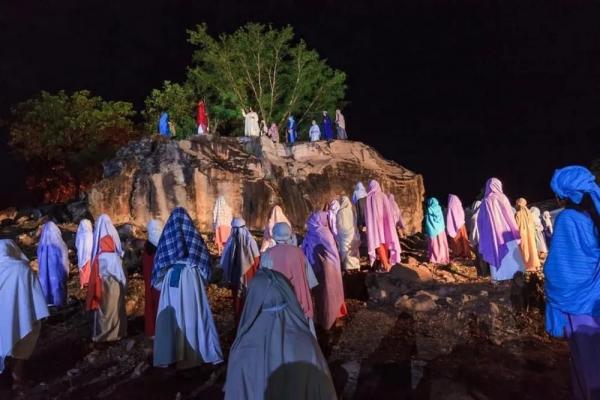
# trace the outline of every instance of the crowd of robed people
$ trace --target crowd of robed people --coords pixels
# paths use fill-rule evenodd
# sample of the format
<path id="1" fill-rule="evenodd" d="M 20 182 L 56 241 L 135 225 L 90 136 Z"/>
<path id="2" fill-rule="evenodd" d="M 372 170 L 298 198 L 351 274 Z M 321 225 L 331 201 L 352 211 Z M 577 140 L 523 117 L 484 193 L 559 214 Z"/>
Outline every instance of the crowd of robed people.
<path id="1" fill-rule="evenodd" d="M 348 139 L 346 128 L 346 120 L 340 109 L 335 110 L 335 118 L 333 121 L 327 111 L 322 111 L 322 118 L 320 126 L 315 119 L 312 122 L 308 132 L 308 136 L 311 142 L 322 140 L 330 141 L 335 139 L 344 140 Z M 246 109 L 241 109 L 241 114 L 244 119 L 244 135 L 247 137 L 257 137 L 264 136 L 269 138 L 275 143 L 280 143 L 280 135 L 278 123 L 272 122 L 269 126 L 265 120 L 259 120 L 259 115 L 251 108 Z M 206 135 L 210 134 L 209 118 L 204 100 L 200 100 L 196 110 L 196 123 L 198 135 Z M 158 132 L 161 136 L 172 137 L 176 136 L 176 126 L 170 119 L 168 111 L 164 111 L 160 114 L 157 126 Z M 289 115 L 286 121 L 285 130 L 285 142 L 291 145 L 297 141 L 299 134 L 297 121 L 293 115 Z"/>
<path id="2" fill-rule="evenodd" d="M 392 194 L 385 194 L 376 180 L 371 181 L 367 190 L 359 181 L 352 196 L 335 197 L 320 211 L 313 212 L 305 223 L 306 233 L 300 247 L 293 226 L 280 206 L 274 206 L 266 223 L 260 248 L 242 218 L 235 217 L 224 196 L 218 197 L 213 210 L 214 237 L 225 282 L 230 289 L 237 335 L 229 356 L 224 396 L 229 399 L 263 398 L 266 392 L 278 398 L 335 398 L 335 393 L 326 361 L 317 341 L 316 331 L 328 332 L 347 314 L 342 279 L 342 272 L 359 269 L 361 252 L 367 255 L 371 269 L 386 272 L 401 259 L 400 238 L 406 230 L 400 209 Z M 557 170 L 550 184 L 563 208 L 552 223 L 550 213 L 528 208 L 525 199 L 518 199 L 513 208 L 497 178 L 488 179 L 483 199 L 465 211 L 458 197 L 450 194 L 445 214 L 436 198 L 427 199 L 424 220 L 430 262 L 446 264 L 452 258 L 480 258 L 480 274 L 489 269 L 492 282 L 511 279 L 518 272 L 538 270 L 545 255 L 546 329 L 553 336 L 568 338 L 571 351 L 575 395 L 581 398 L 593 398 L 600 388 L 600 189 L 588 169 L 574 166 Z M 204 363 L 219 364 L 224 358 L 206 292 L 213 269 L 207 245 L 184 208 L 174 208 L 164 227 L 159 220 L 149 220 L 141 264 L 145 283 L 145 332 L 153 339 L 155 367 L 191 368 Z M 62 307 L 67 300 L 68 250 L 57 225 L 49 220 L 42 228 L 38 250 L 39 276 L 30 269 L 27 258 L 13 240 L 0 240 L 0 373 L 9 357 L 13 379 L 16 385 L 24 384 L 23 363 L 31 356 L 40 333 L 41 320 L 49 315 L 48 307 Z M 80 285 L 88 290 L 85 306 L 92 316 L 92 342 L 112 342 L 127 336 L 125 297 L 127 280 L 122 261 L 124 252 L 116 229 L 107 215 L 101 215 L 94 223 L 82 219 L 77 230 L 76 245 Z"/>

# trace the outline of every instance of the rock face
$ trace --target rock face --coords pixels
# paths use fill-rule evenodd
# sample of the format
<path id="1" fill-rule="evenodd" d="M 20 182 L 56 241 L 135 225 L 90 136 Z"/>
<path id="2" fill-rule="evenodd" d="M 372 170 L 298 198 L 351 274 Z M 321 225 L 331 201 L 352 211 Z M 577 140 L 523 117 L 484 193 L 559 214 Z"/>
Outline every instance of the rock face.
<path id="1" fill-rule="evenodd" d="M 262 229 L 272 207 L 280 204 L 295 227 L 302 229 L 310 212 L 320 209 L 336 195 L 345 194 L 351 196 L 355 183 L 360 180 L 367 184 L 369 179 L 377 179 L 385 192 L 393 193 L 401 209 L 408 233 L 420 232 L 423 215 L 422 207 L 424 188 L 422 176 L 383 158 L 372 148 L 359 142 L 345 141 L 302 143 L 289 147 L 282 144 L 274 144 L 266 138 L 213 138 L 204 136 L 182 141 L 172 141 L 157 137 L 144 139 L 121 149 L 115 158 L 104 164 L 104 179 L 94 186 L 88 194 L 89 209 L 94 217 L 106 212 L 117 223 L 131 223 L 142 226 L 151 218 L 167 219 L 172 209 L 177 206 L 185 207 L 204 232 L 212 229 L 212 212 L 216 197 L 222 193 L 236 215 L 243 217 L 251 229 Z"/>

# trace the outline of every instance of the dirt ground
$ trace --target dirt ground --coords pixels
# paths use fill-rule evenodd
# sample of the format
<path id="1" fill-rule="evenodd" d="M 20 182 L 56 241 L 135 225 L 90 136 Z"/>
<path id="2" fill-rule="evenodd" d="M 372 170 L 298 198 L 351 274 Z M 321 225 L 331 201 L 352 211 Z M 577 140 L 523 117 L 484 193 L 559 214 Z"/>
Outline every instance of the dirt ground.
<path id="1" fill-rule="evenodd" d="M 487 278 L 478 278 L 473 261 L 465 260 L 441 267 L 425 264 L 423 238 L 415 237 L 403 241 L 405 252 L 403 262 L 420 268 L 430 279 L 405 280 L 400 274 L 378 274 L 364 271 L 344 276 L 349 315 L 343 326 L 327 334 L 319 331 L 319 340 L 329 363 L 339 397 L 346 399 L 461 399 L 569 399 L 569 365 L 567 343 L 549 338 L 543 331 L 543 300 L 540 275 L 536 274 L 493 286 Z M 184 372 L 152 367 L 152 342 L 143 335 L 143 285 L 139 260 L 135 254 L 126 257 L 129 274 L 127 302 L 128 316 L 128 338 L 109 345 L 92 345 L 90 338 L 89 316 L 84 312 L 73 253 L 69 286 L 70 302 L 46 320 L 35 352 L 27 365 L 27 373 L 33 384 L 25 391 L 13 391 L 7 374 L 0 375 L 0 399 L 174 399 L 221 399 L 227 364 L 207 365 Z M 234 339 L 234 324 L 229 290 L 213 283 L 209 287 L 209 297 L 225 358 Z M 25 222 L 15 226 L 0 227 L 0 238 L 15 237 L 31 259 L 35 258 L 36 233 L 39 223 Z M 72 248 L 74 225 L 62 225 L 66 242 Z M 127 240 L 127 247 L 131 253 L 139 252 L 140 240 Z"/>

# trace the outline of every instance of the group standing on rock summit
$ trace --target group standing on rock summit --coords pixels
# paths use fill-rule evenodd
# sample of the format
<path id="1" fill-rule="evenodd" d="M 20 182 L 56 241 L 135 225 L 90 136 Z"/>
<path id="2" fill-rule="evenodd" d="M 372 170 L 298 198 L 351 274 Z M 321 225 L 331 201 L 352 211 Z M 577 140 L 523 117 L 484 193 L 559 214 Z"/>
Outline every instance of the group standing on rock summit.
<path id="1" fill-rule="evenodd" d="M 351 197 L 344 193 L 336 194 L 309 215 L 304 227 L 292 223 L 281 204 L 273 206 L 265 224 L 260 247 L 244 219 L 229 206 L 238 202 L 226 193 L 218 195 L 213 210 L 213 235 L 222 271 L 222 281 L 230 290 L 237 335 L 229 355 L 225 399 L 261 398 L 267 391 L 279 398 L 335 398 L 331 376 L 317 338 L 328 334 L 348 316 L 342 275 L 361 269 L 361 256 L 369 262 L 365 268 L 384 273 L 402 261 L 400 239 L 408 233 L 405 221 L 412 215 L 397 203 L 393 193 L 386 193 L 378 181 L 370 180 L 367 190 L 361 181 L 356 184 Z M 489 178 L 483 198 L 465 209 L 457 195 L 449 194 L 446 211 L 435 197 L 426 199 L 423 224 L 429 263 L 448 264 L 454 259 L 477 259 L 479 274 L 496 283 L 514 278 L 515 274 L 538 271 L 543 265 L 546 282 L 546 329 L 552 336 L 567 337 L 571 351 L 575 393 L 578 398 L 593 398 L 600 388 L 600 190 L 593 175 L 584 168 L 575 166 L 556 170 L 550 185 L 564 209 L 557 216 L 528 205 L 526 199 L 518 198 L 513 209 L 498 178 Z M 153 340 L 154 367 L 190 368 L 204 364 L 219 364 L 225 360 L 206 291 L 214 272 L 207 244 L 186 209 L 177 206 L 164 225 L 158 220 L 149 220 L 141 264 L 145 286 L 145 334 Z M 69 270 L 68 251 L 58 226 L 49 220 L 42 227 L 38 249 L 39 276 L 28 267 L 28 260 L 12 240 L 0 240 L 0 372 L 4 370 L 8 356 L 14 385 L 24 385 L 24 361 L 31 356 L 40 332 L 41 321 L 49 315 L 49 309 L 63 307 L 68 300 L 67 283 Z M 125 301 L 127 278 L 122 261 L 124 254 L 119 235 L 109 216 L 103 213 L 94 221 L 80 220 L 75 242 L 80 286 L 87 291 L 85 306 L 92 318 L 92 342 L 114 342 L 127 336 Z M 245 113 L 249 136 L 255 136 L 260 126 L 250 110 Z M 323 136 L 333 139 L 333 121 L 323 112 Z M 346 135 L 342 113 L 336 114 L 338 137 Z M 208 119 L 198 117 L 199 131 L 208 131 Z"/>

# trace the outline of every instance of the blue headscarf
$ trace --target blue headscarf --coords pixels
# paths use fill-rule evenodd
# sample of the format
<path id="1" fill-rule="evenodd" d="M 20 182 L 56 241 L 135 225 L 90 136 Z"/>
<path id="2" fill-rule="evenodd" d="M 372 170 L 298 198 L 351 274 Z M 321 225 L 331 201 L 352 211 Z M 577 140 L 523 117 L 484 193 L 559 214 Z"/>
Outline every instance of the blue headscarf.
<path id="1" fill-rule="evenodd" d="M 588 214 L 574 209 L 566 209 L 558 215 L 555 223 L 553 241 L 544 267 L 546 303 L 546 331 L 553 336 L 562 337 L 567 323 L 566 314 L 600 316 L 600 233 Z M 585 193 L 589 194 L 596 208 L 600 212 L 600 190 L 592 173 L 584 167 L 571 166 L 556 171 L 551 182 L 552 189 L 559 198 L 570 200 L 579 205 Z"/>
<path id="2" fill-rule="evenodd" d="M 426 205 L 427 207 L 425 215 L 425 233 L 429 238 L 433 238 L 445 231 L 445 225 L 443 212 L 441 206 L 436 198 L 428 198 Z"/>

